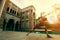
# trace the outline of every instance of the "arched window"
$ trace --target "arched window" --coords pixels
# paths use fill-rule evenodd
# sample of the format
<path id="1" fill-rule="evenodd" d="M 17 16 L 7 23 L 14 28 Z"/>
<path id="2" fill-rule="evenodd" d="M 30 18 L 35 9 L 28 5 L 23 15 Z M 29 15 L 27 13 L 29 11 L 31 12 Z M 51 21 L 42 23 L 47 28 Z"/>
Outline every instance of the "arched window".
<path id="1" fill-rule="evenodd" d="M 11 8 L 10 11 L 11 15 L 13 12 L 13 10 Z"/>
<path id="2" fill-rule="evenodd" d="M 14 12 L 16 11 L 12 10 L 12 14 L 15 15 Z"/>
<path id="3" fill-rule="evenodd" d="M 16 11 L 14 11 L 15 16 L 16 15 Z"/>
<path id="4" fill-rule="evenodd" d="M 7 11 L 8 14 L 9 12 L 9 8 L 8 6 L 6 11 Z"/>
<path id="5" fill-rule="evenodd" d="M 19 17 L 19 13 L 17 13 L 18 18 Z"/>

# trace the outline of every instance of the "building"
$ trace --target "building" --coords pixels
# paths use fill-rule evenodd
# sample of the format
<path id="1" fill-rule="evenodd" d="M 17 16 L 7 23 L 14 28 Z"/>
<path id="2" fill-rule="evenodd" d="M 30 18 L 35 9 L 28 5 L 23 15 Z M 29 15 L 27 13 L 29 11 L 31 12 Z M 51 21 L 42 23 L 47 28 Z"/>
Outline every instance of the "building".
<path id="1" fill-rule="evenodd" d="M 21 9 L 9 0 L 3 0 L 1 4 L 2 7 L 0 7 L 1 12 L 0 15 L 1 13 L 0 22 L 0 28 L 2 28 L 4 30 L 15 31 L 19 31 L 25 29 L 23 30 L 30 29 L 35 25 L 35 9 L 32 5 L 25 8 Z M 3 2 L 3 6 L 2 4 Z M 1 10 L 1 8 L 2 8 L 2 9 Z"/>
<path id="2" fill-rule="evenodd" d="M 35 19 L 35 8 L 31 5 L 27 7 L 22 9 L 22 17 L 21 26 L 21 30 L 28 30 L 32 29 L 32 28 L 35 24 L 36 20 Z"/>
<path id="3" fill-rule="evenodd" d="M 6 0 L 5 4 L 4 5 L 3 10 L 1 16 L 2 14 L 1 19 L 2 20 L 1 23 L 3 24 L 1 24 L 3 27 L 2 26 L 3 30 L 15 31 L 16 29 L 16 31 L 20 29 L 21 22 L 20 24 L 21 20 L 20 21 L 21 16 L 21 9 L 11 2 L 12 1 Z M 16 26 L 17 26 L 17 27 L 16 28 Z"/>

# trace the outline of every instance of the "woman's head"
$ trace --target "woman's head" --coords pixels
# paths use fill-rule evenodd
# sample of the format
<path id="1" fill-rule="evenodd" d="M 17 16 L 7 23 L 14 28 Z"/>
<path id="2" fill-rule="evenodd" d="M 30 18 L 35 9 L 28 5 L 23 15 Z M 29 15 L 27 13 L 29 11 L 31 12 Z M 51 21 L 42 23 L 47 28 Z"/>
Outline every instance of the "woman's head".
<path id="1" fill-rule="evenodd" d="M 42 20 L 45 21 L 48 19 L 45 17 L 43 17 Z"/>

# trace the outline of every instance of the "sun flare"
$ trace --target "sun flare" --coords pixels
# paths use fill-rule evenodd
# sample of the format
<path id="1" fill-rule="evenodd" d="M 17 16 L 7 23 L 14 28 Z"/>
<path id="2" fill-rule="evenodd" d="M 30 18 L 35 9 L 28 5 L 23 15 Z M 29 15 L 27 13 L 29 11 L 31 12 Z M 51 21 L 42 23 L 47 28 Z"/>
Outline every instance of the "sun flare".
<path id="1" fill-rule="evenodd" d="M 46 15 L 48 22 L 52 24 L 57 22 L 57 15 L 55 14 L 51 14 L 47 16 Z"/>

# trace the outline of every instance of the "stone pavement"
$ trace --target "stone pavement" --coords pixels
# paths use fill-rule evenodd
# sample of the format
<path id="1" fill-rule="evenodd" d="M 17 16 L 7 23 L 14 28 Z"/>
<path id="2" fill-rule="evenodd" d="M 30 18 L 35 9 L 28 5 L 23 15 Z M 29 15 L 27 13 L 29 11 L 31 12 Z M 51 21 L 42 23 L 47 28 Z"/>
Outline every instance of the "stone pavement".
<path id="1" fill-rule="evenodd" d="M 25 35 L 28 33 L 24 32 L 16 32 L 12 31 L 14 32 L 10 31 L 0 31 L 0 40 L 60 40 L 60 35 L 56 35 L 50 34 L 53 38 L 46 38 L 48 37 L 44 34 L 36 34 L 32 33 L 28 36 Z"/>

